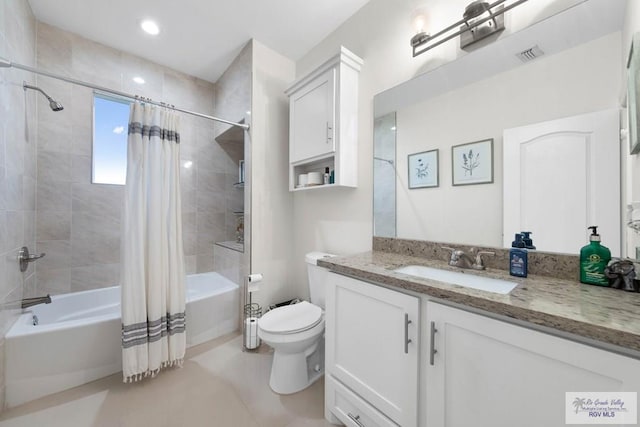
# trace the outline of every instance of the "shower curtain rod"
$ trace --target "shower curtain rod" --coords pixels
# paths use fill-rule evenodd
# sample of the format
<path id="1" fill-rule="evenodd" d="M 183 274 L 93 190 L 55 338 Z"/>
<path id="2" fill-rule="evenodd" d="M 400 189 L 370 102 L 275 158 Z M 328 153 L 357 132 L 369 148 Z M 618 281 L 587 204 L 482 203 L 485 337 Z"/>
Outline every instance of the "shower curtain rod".
<path id="1" fill-rule="evenodd" d="M 195 116 L 224 123 L 242 128 L 248 130 L 250 125 L 243 123 L 239 123 L 230 121 L 216 117 L 192 111 L 179 108 L 167 103 L 154 101 L 152 99 L 126 93 L 103 87 L 78 80 L 28 66 L 12 62 L 4 58 L 0 57 L 0 68 L 15 68 L 63 81 L 73 84 L 108 93 L 133 100 L 140 100 L 147 103 L 159 106 L 171 108 L 178 111 Z"/>

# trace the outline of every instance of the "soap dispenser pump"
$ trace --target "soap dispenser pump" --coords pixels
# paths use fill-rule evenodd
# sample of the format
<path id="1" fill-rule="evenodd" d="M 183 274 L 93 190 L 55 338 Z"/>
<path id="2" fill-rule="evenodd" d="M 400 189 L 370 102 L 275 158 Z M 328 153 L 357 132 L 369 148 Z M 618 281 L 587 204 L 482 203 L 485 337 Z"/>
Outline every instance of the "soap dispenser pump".
<path id="1" fill-rule="evenodd" d="M 526 249 L 531 249 L 535 250 L 536 248 L 533 244 L 533 242 L 530 236 L 533 233 L 529 231 L 523 231 L 521 232 L 522 236 L 522 240 Z"/>
<path id="2" fill-rule="evenodd" d="M 589 238 L 589 244 L 581 248 L 580 255 L 580 280 L 582 283 L 602 286 L 609 286 L 609 281 L 605 274 L 605 270 L 611 258 L 611 254 L 609 249 L 601 244 L 601 238 L 597 231 L 598 226 L 591 226 L 587 228 L 593 231 Z"/>

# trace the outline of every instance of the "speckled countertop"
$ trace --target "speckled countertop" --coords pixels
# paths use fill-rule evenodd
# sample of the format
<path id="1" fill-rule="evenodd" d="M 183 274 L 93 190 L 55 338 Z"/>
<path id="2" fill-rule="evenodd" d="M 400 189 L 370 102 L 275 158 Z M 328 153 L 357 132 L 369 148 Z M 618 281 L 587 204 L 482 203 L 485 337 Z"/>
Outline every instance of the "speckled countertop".
<path id="1" fill-rule="evenodd" d="M 504 316 L 574 334 L 640 352 L 640 294 L 582 284 L 578 282 L 531 274 L 526 280 L 514 277 L 502 270 L 490 269 L 483 271 L 465 270 L 448 266 L 446 262 L 394 253 L 374 251 L 356 255 L 322 259 L 318 264 L 335 272 L 400 289 L 408 290 Z M 519 284 L 510 294 L 504 295 L 482 291 L 394 272 L 393 269 L 406 265 L 421 265 L 464 272 L 512 281 Z"/>

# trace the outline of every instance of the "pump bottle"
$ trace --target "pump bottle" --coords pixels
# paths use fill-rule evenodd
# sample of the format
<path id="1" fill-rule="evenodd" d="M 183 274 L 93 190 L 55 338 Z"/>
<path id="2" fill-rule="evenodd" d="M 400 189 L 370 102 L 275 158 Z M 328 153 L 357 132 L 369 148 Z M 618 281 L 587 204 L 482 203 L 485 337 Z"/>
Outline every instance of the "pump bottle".
<path id="1" fill-rule="evenodd" d="M 597 226 L 592 226 L 587 228 L 593 231 L 589 239 L 589 244 L 581 248 L 580 255 L 580 280 L 582 283 L 602 286 L 609 286 L 608 279 L 605 274 L 605 269 L 611 259 L 611 254 L 609 249 L 600 243 L 601 239 L 597 231 Z"/>

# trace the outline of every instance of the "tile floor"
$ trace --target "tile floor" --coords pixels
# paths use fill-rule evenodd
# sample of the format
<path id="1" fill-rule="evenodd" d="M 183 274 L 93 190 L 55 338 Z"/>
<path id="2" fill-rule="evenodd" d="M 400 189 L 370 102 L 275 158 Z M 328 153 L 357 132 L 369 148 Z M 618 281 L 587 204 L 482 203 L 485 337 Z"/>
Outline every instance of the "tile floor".
<path id="1" fill-rule="evenodd" d="M 154 379 L 135 384 L 123 384 L 120 373 L 70 390 L 51 395 L 3 412 L 0 416 L 0 427 L 126 427 L 130 426 L 159 427 L 207 426 L 212 427 L 310 427 L 331 426 L 323 418 L 324 384 L 322 380 L 299 393 L 283 396 L 273 393 L 268 385 L 272 353 L 264 344 L 258 353 L 241 352 L 241 336 L 233 334 L 189 349 L 183 368 L 164 371 Z"/>

